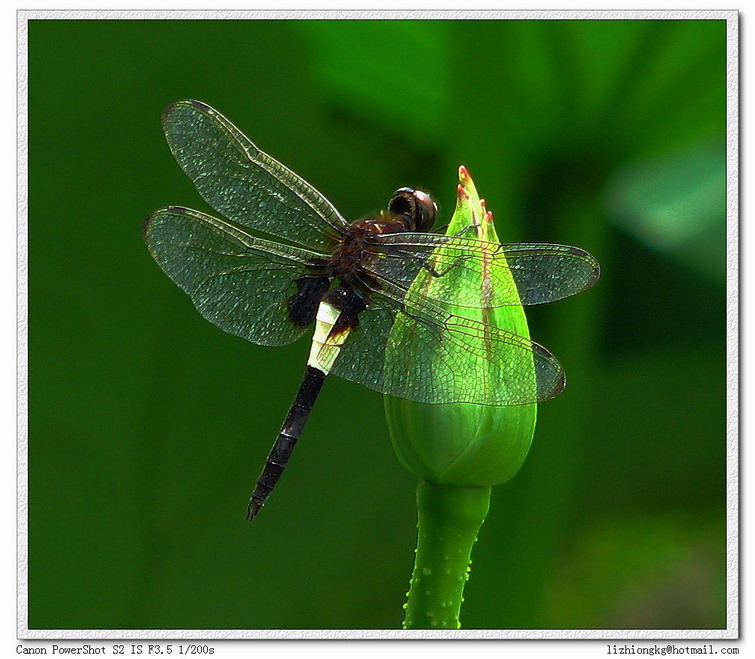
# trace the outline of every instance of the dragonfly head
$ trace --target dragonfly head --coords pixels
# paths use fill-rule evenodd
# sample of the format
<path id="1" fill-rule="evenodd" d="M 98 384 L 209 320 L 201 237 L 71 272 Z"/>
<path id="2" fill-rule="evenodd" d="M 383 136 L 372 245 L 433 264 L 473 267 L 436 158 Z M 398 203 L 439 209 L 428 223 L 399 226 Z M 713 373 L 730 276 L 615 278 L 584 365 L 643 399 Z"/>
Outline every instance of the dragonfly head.
<path id="1" fill-rule="evenodd" d="M 423 191 L 408 187 L 404 187 L 395 191 L 388 205 L 388 211 L 402 218 L 408 231 L 427 232 L 431 230 L 435 222 L 438 211 L 437 205 L 429 195 Z"/>

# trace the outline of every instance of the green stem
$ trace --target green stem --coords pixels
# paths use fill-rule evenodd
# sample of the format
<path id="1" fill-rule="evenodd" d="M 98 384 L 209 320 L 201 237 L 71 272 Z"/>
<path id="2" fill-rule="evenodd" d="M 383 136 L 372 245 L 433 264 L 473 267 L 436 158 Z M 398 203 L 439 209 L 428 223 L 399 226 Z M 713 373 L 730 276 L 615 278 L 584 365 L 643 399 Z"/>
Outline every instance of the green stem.
<path id="1" fill-rule="evenodd" d="M 410 583 L 403 627 L 407 629 L 460 629 L 459 616 L 464 586 L 469 577 L 470 555 L 479 530 L 488 512 L 491 487 L 461 487 L 442 485 L 420 480 L 417 489 L 418 523 L 418 539 L 414 569 Z"/>

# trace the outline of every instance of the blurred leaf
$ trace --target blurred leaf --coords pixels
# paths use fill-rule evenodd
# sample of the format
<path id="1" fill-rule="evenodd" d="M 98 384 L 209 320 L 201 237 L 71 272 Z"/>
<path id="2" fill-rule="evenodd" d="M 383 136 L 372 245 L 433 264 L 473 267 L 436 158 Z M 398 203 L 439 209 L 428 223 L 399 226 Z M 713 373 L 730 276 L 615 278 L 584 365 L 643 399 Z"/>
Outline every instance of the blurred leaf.
<path id="1" fill-rule="evenodd" d="M 311 41 L 313 52 L 313 72 L 325 90 L 330 92 L 333 103 L 381 127 L 395 132 L 412 140 L 427 143 L 443 138 L 443 130 L 447 124 L 453 88 L 448 82 L 456 63 L 451 60 L 451 25 L 442 21 L 396 21 L 370 20 L 366 21 L 300 21 L 295 25 Z"/>
<path id="2" fill-rule="evenodd" d="M 611 219 L 620 227 L 652 248 L 669 254 L 720 282 L 725 280 L 726 159 L 723 142 L 706 142 L 660 155 L 628 163 L 616 172 L 609 184 L 606 194 Z"/>

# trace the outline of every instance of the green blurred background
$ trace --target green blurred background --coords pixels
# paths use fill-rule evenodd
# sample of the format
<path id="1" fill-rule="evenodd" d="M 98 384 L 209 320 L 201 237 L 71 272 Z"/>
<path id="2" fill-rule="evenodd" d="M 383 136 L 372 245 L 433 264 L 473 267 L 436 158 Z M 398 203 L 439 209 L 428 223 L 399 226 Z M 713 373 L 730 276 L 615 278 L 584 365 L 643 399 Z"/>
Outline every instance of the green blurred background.
<path id="1" fill-rule="evenodd" d="M 598 256 L 604 273 L 595 290 L 529 313 L 532 335 L 560 357 L 570 382 L 563 396 L 540 407 L 538 428 L 528 461 L 512 482 L 494 489 L 491 511 L 475 548 L 462 619 L 465 628 L 719 628 L 725 626 L 725 21 L 63 21 L 29 22 L 29 627 L 41 628 L 398 628 L 412 563 L 415 534 L 414 478 L 392 456 L 379 394 L 335 378 L 328 381 L 280 487 L 253 525 L 244 521 L 246 500 L 299 383 L 308 348 L 305 341 L 281 349 L 260 348 L 220 331 L 204 320 L 154 263 L 140 237 L 141 221 L 157 207 L 178 203 L 209 211 L 166 148 L 159 121 L 162 108 L 179 98 L 198 98 L 219 109 L 256 142 L 321 190 L 350 219 L 384 206 L 394 188 L 413 184 L 435 192 L 448 219 L 453 208 L 457 166 L 465 163 L 496 217 L 500 238 L 578 244 Z"/>

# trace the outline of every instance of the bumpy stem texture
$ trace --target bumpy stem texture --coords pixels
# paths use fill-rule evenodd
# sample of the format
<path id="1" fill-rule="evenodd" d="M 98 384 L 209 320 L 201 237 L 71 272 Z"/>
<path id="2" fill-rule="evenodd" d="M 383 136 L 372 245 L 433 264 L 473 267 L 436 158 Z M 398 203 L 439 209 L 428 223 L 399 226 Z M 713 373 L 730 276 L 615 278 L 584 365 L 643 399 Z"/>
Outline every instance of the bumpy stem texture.
<path id="1" fill-rule="evenodd" d="M 470 555 L 479 530 L 488 512 L 491 487 L 461 487 L 440 485 L 420 480 L 417 490 L 418 520 L 418 539 L 414 569 L 410 583 L 403 627 L 407 629 L 460 629 L 460 612 L 465 584 L 469 577 Z"/>

